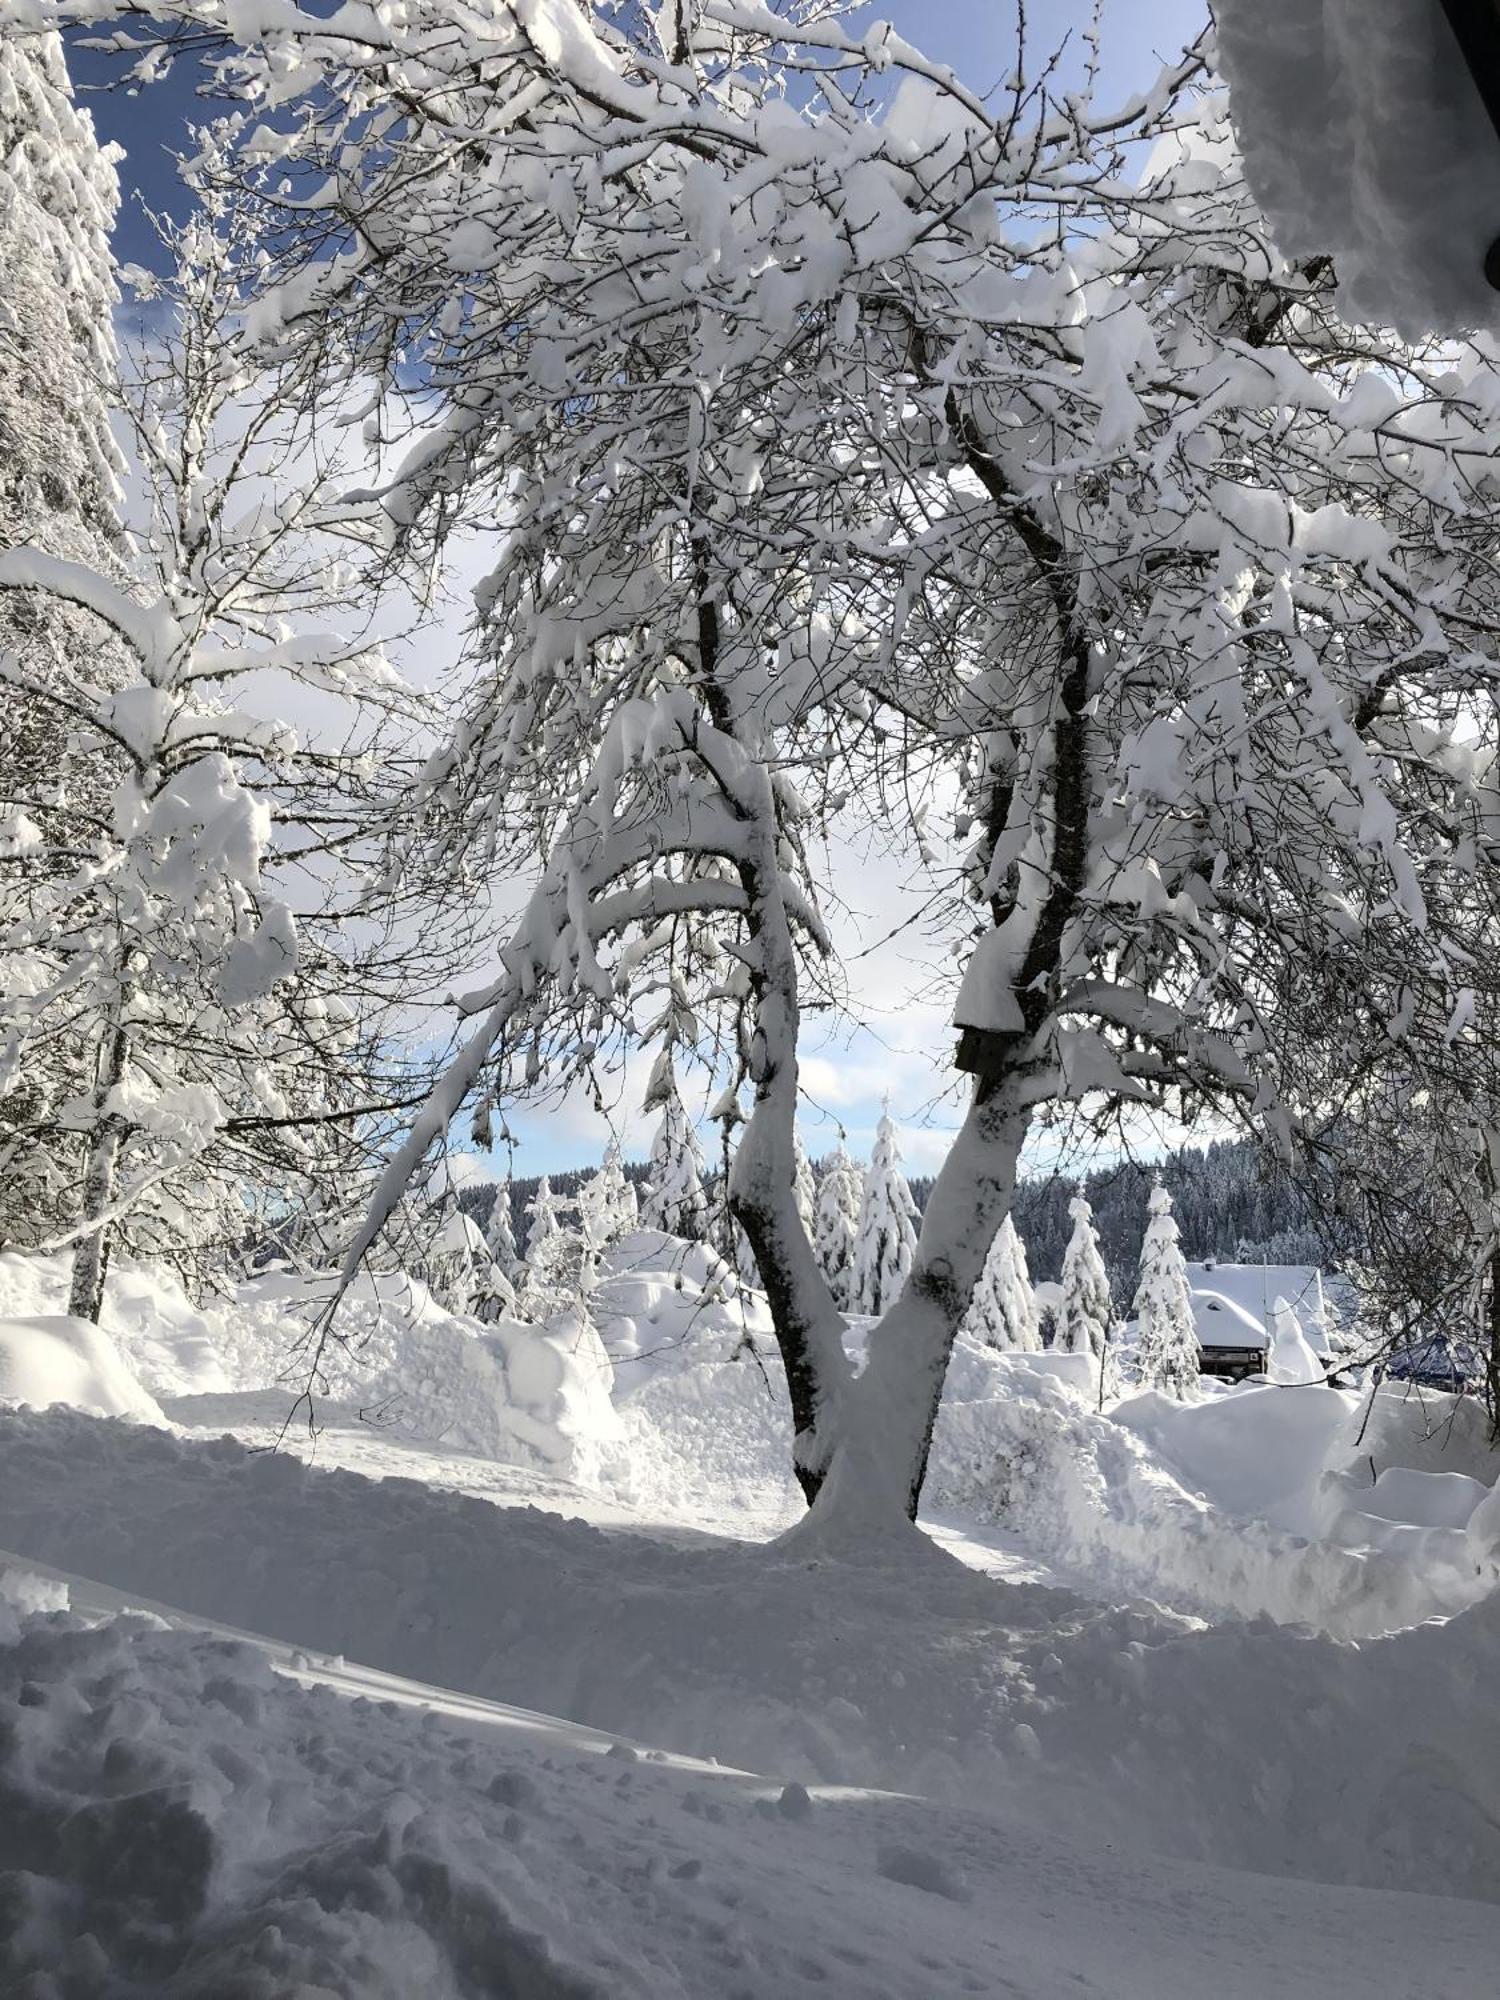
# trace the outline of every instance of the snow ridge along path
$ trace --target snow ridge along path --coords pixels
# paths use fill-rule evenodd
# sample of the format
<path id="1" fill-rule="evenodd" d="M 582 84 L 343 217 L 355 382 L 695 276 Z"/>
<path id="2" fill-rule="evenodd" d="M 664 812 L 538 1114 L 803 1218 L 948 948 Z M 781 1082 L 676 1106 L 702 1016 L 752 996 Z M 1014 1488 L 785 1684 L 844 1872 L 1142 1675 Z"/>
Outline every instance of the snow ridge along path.
<path id="1" fill-rule="evenodd" d="M 1494 1600 L 1456 1619 L 1357 1647 L 1263 1622 L 1211 1630 L 1148 1605 L 1110 1609 L 1041 1585 L 998 1586 L 921 1541 L 859 1564 L 814 1561 L 772 1546 L 725 1543 L 685 1547 L 389 1479 L 315 1470 L 293 1459 L 58 1411 L 0 1416 L 0 1524 L 18 1553 L 286 1642 L 795 1782 L 896 1789 L 985 1810 L 1000 1801 L 1033 1828 L 1265 1873 L 1490 1899 L 1500 1878 L 1500 1753 L 1486 1692 L 1500 1636 Z"/>

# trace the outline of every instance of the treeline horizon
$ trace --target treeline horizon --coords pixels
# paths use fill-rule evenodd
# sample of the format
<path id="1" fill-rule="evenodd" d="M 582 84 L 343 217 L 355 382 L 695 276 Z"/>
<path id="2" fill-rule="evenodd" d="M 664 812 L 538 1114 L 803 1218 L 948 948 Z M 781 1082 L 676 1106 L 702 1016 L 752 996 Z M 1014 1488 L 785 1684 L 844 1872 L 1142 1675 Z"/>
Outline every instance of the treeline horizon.
<path id="1" fill-rule="evenodd" d="M 1153 1161 L 1124 1160 L 1080 1175 L 1056 1170 L 1023 1177 L 1017 1185 L 1012 1213 L 1025 1248 L 1033 1281 L 1057 1282 L 1072 1225 L 1068 1203 L 1081 1192 L 1091 1204 L 1102 1254 L 1117 1303 L 1127 1301 L 1133 1291 L 1150 1190 L 1158 1177 L 1171 1195 L 1185 1256 L 1191 1261 L 1259 1262 L 1339 1267 L 1327 1227 L 1306 1195 L 1286 1176 L 1269 1171 L 1264 1154 L 1249 1140 L 1225 1140 L 1178 1148 Z M 500 1183 L 476 1183 L 457 1192 L 458 1207 L 485 1229 L 501 1187 L 508 1184 L 515 1241 L 524 1252 L 528 1205 L 543 1176 L 531 1175 Z M 571 1201 L 597 1168 L 591 1165 L 548 1174 L 553 1193 Z M 932 1175 L 907 1177 L 918 1210 L 924 1212 L 934 1184 Z M 650 1168 L 645 1161 L 624 1161 L 623 1173 L 638 1188 L 648 1183 Z M 717 1207 L 717 1174 L 705 1182 Z M 824 1160 L 816 1159 L 813 1171 L 821 1178 Z"/>

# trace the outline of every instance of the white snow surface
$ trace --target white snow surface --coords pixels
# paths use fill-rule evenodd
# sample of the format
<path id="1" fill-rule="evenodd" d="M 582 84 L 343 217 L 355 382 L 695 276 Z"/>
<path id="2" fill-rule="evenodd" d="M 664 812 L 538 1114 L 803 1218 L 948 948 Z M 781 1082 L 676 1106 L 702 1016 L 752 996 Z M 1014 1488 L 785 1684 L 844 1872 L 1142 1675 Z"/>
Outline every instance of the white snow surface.
<path id="1" fill-rule="evenodd" d="M 0 1695 L 17 1726 L 0 1740 L 0 1869 L 22 1867 L 3 1989 L 46 1970 L 57 1994 L 683 1996 L 1113 1995 L 1458 1995 L 1487 1989 L 1500 1937 L 1500 1752 L 1486 1695 L 1500 1626 L 1500 1495 L 1480 1413 L 1455 1399 L 1248 1384 L 1187 1405 L 1150 1393 L 1099 1410 L 1091 1358 L 1001 1352 L 961 1339 L 933 1447 L 927 1540 L 841 1557 L 769 1539 L 798 1518 L 786 1410 L 763 1300 L 725 1296 L 717 1259 L 648 1230 L 608 1253 L 589 1310 L 547 1330 L 456 1319 L 402 1279 L 370 1289 L 320 1407 L 324 1430 L 270 1453 L 298 1380 L 287 1349 L 307 1320 L 309 1283 L 277 1273 L 200 1312 L 154 1271 L 114 1274 L 105 1329 L 159 1406 L 152 1423 L 122 1423 L 62 1407 L 0 1411 Z M 12 1334 L 55 1300 L 55 1270 L 0 1258 L 0 1309 Z M 361 1394 L 380 1390 L 386 1422 L 360 1422 Z"/>
<path id="2" fill-rule="evenodd" d="M 60 1403 L 99 1414 L 163 1423 L 162 1411 L 128 1367 L 111 1337 L 96 1325 L 61 1313 L 0 1321 L 0 1402 L 14 1402 L 44 1408 Z"/>
<path id="3" fill-rule="evenodd" d="M 1437 0 L 1218 0 L 1215 10 L 1220 61 L 1230 87 L 1230 109 L 1250 186 L 1283 253 L 1295 259 L 1332 255 L 1345 317 L 1393 326 L 1408 337 L 1492 330 L 1500 323 L 1500 299 L 1483 277 L 1484 254 L 1500 232 L 1500 144 Z"/>

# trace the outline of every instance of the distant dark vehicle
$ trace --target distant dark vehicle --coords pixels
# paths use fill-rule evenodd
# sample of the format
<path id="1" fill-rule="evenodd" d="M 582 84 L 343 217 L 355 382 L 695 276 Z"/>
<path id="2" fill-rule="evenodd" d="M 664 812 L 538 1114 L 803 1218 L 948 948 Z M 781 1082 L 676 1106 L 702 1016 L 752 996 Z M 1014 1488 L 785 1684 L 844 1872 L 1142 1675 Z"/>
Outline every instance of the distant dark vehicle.
<path id="1" fill-rule="evenodd" d="M 1410 1342 L 1394 1350 L 1387 1363 L 1385 1373 L 1389 1379 L 1448 1393 L 1463 1394 L 1478 1387 L 1483 1379 L 1483 1368 L 1478 1352 L 1467 1342 L 1450 1340 L 1446 1335 L 1436 1334 L 1427 1338 Z"/>

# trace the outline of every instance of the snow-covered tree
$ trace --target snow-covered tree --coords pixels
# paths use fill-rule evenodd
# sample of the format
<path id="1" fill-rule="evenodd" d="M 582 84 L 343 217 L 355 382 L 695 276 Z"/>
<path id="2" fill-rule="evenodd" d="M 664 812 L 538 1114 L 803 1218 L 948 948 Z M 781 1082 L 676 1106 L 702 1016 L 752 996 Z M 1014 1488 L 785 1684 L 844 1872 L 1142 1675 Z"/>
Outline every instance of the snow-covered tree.
<path id="1" fill-rule="evenodd" d="M 670 1047 L 657 1059 L 646 1093 L 645 1109 L 660 1109 L 661 1120 L 650 1151 L 650 1175 L 640 1209 L 641 1224 L 689 1240 L 705 1240 L 709 1225 L 709 1209 L 704 1187 L 704 1162 L 697 1138 L 679 1093 Z"/>
<path id="2" fill-rule="evenodd" d="M 973 1337 L 995 1348 L 1038 1352 L 1042 1346 L 1039 1311 L 1031 1284 L 1025 1248 L 1008 1213 L 995 1237 L 964 1324 Z"/>
<path id="3" fill-rule="evenodd" d="M 542 1324 L 579 1300 L 582 1289 L 583 1242 L 578 1228 L 567 1218 L 567 1203 L 553 1191 L 549 1177 L 543 1174 L 527 1207 L 527 1228 L 523 1266 L 517 1293 L 519 1309 L 528 1317 Z"/>
<path id="4" fill-rule="evenodd" d="M 485 1231 L 487 1251 L 494 1265 L 512 1285 L 518 1276 L 521 1261 L 516 1241 L 512 1216 L 511 1181 L 509 1176 L 497 1186 Z"/>
<path id="5" fill-rule="evenodd" d="M 274 339 L 384 357 L 400 324 L 404 365 L 384 368 L 381 419 L 395 435 L 412 376 L 411 449 L 381 489 L 401 546 L 435 554 L 456 514 L 506 525 L 482 593 L 475 697 L 426 777 L 422 846 L 455 870 L 535 865 L 537 888 L 504 946 L 463 1053 L 410 1136 L 348 1257 L 351 1270 L 465 1091 L 577 1075 L 667 971 L 691 985 L 709 1047 L 753 1094 L 729 1193 L 767 1286 L 792 1401 L 797 1476 L 827 1515 L 894 1520 L 914 1510 L 950 1347 L 1012 1193 L 1019 1151 L 1038 1108 L 1090 1101 L 1235 1108 L 1284 1145 L 1307 1100 L 1274 1056 L 1284 981 L 1337 971 L 1349 1004 L 1321 1029 L 1330 1041 L 1379 1018 L 1400 1042 L 1415 1011 L 1458 1004 L 1455 940 L 1435 891 L 1490 851 L 1478 771 L 1495 734 L 1485 636 L 1500 624 L 1492 545 L 1499 435 L 1487 353 L 1436 357 L 1336 319 L 1330 272 L 1279 258 L 1247 199 L 1204 40 L 1118 113 L 1080 93 L 1062 118 L 1027 63 L 1000 109 L 895 37 L 861 37 L 816 7 L 795 21 L 725 4 L 702 75 L 668 63 L 645 11 L 569 12 L 570 32 L 539 45 L 508 7 L 453 33 L 448 9 L 418 0 L 375 21 L 234 12 L 249 45 L 236 77 L 301 103 L 266 199 L 287 198 L 259 302 Z M 945 913 L 967 964 L 956 1016 L 971 1102 L 925 1213 L 921 1243 L 856 1380 L 794 1196 L 797 1051 L 803 990 L 834 951 L 807 852 L 849 800 L 880 802 L 887 837 L 921 854 L 921 827 L 893 810 L 914 757 L 956 787 L 971 834 L 968 904 Z M 206 34 L 214 0 L 150 0 L 153 12 Z M 400 92 L 404 121 L 371 134 L 369 104 Z"/>
<path id="6" fill-rule="evenodd" d="M 853 1311 L 853 1277 L 864 1194 L 864 1174 L 841 1143 L 824 1163 L 819 1183 L 813 1240 L 819 1268 L 840 1311 Z"/>
<path id="7" fill-rule="evenodd" d="M 116 374 L 112 316 L 116 297 L 108 240 L 118 194 L 113 163 L 73 98 L 58 37 L 10 32 L 0 23 L 0 428 L 0 552 L 23 546 L 86 565 L 121 583 L 126 551 L 117 512 L 122 464 L 108 421 Z M 65 882 L 91 847 L 114 773 L 109 745 L 81 740 L 66 706 L 67 676 L 81 662 L 101 686 L 119 666 L 112 632 L 86 609 L 28 589 L 0 593 L 0 662 L 8 662 L 0 790 L 0 930 L 26 918 L 43 868 Z M 81 1167 L 77 1139 L 59 1135 L 44 1145 L 35 1134 L 92 1083 L 93 1041 L 56 1023 L 52 1034 L 34 1039 L 24 1065 L 6 1064 L 0 1094 L 0 1240 L 34 1246 L 71 1220 Z"/>
<path id="8" fill-rule="evenodd" d="M 602 1256 L 637 1224 L 638 1208 L 634 1188 L 624 1175 L 618 1142 L 610 1138 L 600 1168 L 584 1182 L 579 1192 L 578 1207 L 583 1249 L 583 1292 L 590 1292 Z"/>
<path id="9" fill-rule="evenodd" d="M 1109 1285 L 1092 1222 L 1092 1212 L 1088 1201 L 1079 1195 L 1069 1204 L 1074 1226 L 1064 1258 L 1061 1279 L 1061 1296 L 1053 1339 L 1054 1351 L 1092 1356 L 1101 1370 L 1101 1382 L 1108 1365 L 1109 1346 L 1114 1316 Z"/>
<path id="10" fill-rule="evenodd" d="M 875 1317 L 887 1309 L 898 1295 L 912 1267 L 917 1245 L 917 1209 L 902 1168 L 895 1126 L 886 1110 L 878 1122 L 871 1159 L 866 1172 L 851 1279 L 852 1310 Z"/>
<path id="11" fill-rule="evenodd" d="M 798 1216 L 809 1239 L 816 1237 L 817 1183 L 811 1160 L 800 1137 L 794 1135 L 793 1149 L 794 1171 L 794 1190 Z"/>
<path id="12" fill-rule="evenodd" d="M 423 1263 L 423 1274 L 434 1301 L 445 1310 L 456 1314 L 481 1316 L 497 1304 L 496 1270 L 483 1234 L 476 1223 L 450 1199 L 442 1203 Z"/>
<path id="13" fill-rule="evenodd" d="M 287 678 L 383 707 L 393 680 L 365 637 L 319 630 L 312 619 L 354 617 L 353 576 L 332 538 L 359 532 L 365 509 L 339 510 L 339 478 L 304 422 L 300 376 L 248 373 L 233 340 L 256 239 L 242 216 L 204 207 L 174 238 L 176 274 L 164 282 L 168 321 L 127 401 L 151 521 L 132 546 L 130 571 L 20 541 L 0 552 L 0 602 L 36 600 L 85 615 L 109 635 L 109 647 L 5 655 L 0 677 L 21 696 L 65 717 L 70 739 L 97 762 L 87 831 L 44 807 L 13 822 L 7 857 L 11 915 L 0 941 L 0 1099 L 62 1042 L 87 1056 L 82 1089 L 45 1091 L 24 1118 L 11 1109 L 11 1148 L 23 1161 L 71 1145 L 78 1163 L 67 1216 L 49 1242 L 74 1251 L 70 1311 L 97 1318 L 112 1243 L 184 1254 L 212 1240 L 237 1242 L 245 1227 L 244 1182 L 266 1165 L 291 1201 L 299 1178 L 321 1175 L 358 1200 L 361 1152 L 388 1106 L 369 1063 L 384 1068 L 345 988 L 373 991 L 395 952 L 376 934 L 357 968 L 343 932 L 336 863 L 323 868 L 326 904 L 311 890 L 321 858 L 358 841 L 368 785 L 359 753 L 303 756 L 293 729 L 267 718 L 267 697 Z M 304 919 L 300 930 L 280 865 L 295 873 Z M 275 505 L 264 503 L 268 468 L 282 481 Z M 30 775 L 5 763 L 12 799 Z"/>
<path id="14" fill-rule="evenodd" d="M 1152 1188 L 1148 1206 L 1148 1223 L 1142 1244 L 1133 1309 L 1138 1328 L 1136 1357 L 1141 1386 L 1158 1390 L 1181 1401 L 1197 1396 L 1199 1380 L 1199 1346 L 1189 1283 L 1170 1196 L 1159 1181 Z"/>

